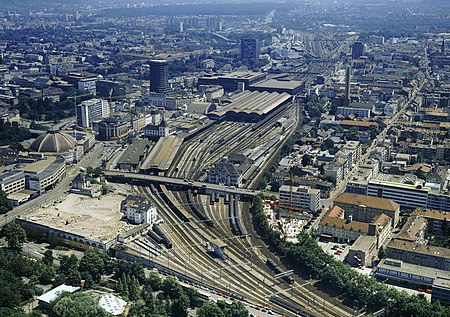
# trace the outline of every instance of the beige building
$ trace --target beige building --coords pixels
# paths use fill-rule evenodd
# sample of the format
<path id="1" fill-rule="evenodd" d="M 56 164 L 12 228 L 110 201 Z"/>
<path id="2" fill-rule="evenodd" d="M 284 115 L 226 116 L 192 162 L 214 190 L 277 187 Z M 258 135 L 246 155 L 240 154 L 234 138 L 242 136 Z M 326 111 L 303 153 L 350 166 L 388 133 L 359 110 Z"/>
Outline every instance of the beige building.
<path id="1" fill-rule="evenodd" d="M 308 186 L 292 186 L 292 206 L 294 210 L 308 210 L 316 213 L 319 209 L 320 203 L 320 190 L 312 188 Z M 291 203 L 291 196 L 290 191 L 291 187 L 287 185 L 282 185 L 279 190 L 279 205 L 285 208 L 289 208 Z"/>
<path id="2" fill-rule="evenodd" d="M 359 237 L 364 235 L 376 237 L 376 244 L 377 248 L 387 242 L 389 235 L 391 218 L 383 213 L 376 216 L 368 222 L 354 221 L 352 215 L 345 216 L 345 211 L 341 208 L 335 205 L 322 220 L 319 224 L 317 232 L 320 235 L 324 238 L 327 238 L 337 242 L 350 243 L 354 243 Z"/>
<path id="3" fill-rule="evenodd" d="M 353 216 L 353 220 L 365 222 L 368 222 L 381 213 L 388 215 L 392 221 L 391 225 L 394 227 L 398 224 L 400 209 L 400 205 L 389 199 L 350 193 L 343 193 L 335 199 L 335 204 L 345 210 L 347 216 Z"/>

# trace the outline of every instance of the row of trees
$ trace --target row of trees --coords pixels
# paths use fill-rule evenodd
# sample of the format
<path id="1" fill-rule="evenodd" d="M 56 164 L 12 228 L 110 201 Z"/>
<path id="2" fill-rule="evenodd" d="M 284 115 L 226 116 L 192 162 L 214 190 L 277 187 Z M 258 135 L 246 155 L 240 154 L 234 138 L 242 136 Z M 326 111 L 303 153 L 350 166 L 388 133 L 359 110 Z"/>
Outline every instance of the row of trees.
<path id="1" fill-rule="evenodd" d="M 401 316 L 432 317 L 430 316 L 442 317 L 450 315 L 450 308 L 444 308 L 438 303 L 431 304 L 422 296 L 410 296 L 404 292 L 399 292 L 393 288 L 381 283 L 377 283 L 375 279 L 365 276 L 336 260 L 331 256 L 325 253 L 312 237 L 304 232 L 299 235 L 297 244 L 285 241 L 281 238 L 279 233 L 272 230 L 263 211 L 262 198 L 257 195 L 250 210 L 253 216 L 254 226 L 258 233 L 274 252 L 285 259 L 285 264 L 298 272 L 303 272 L 323 281 L 329 288 L 346 295 L 347 298 L 357 301 L 360 307 L 366 306 L 368 311 L 376 311 L 384 307 L 392 317 Z"/>

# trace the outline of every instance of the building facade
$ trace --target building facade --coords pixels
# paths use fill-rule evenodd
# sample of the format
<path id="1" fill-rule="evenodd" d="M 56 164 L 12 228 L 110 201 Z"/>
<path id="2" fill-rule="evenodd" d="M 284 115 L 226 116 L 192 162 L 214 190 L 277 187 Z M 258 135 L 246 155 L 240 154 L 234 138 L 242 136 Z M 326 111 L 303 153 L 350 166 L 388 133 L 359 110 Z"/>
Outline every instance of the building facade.
<path id="1" fill-rule="evenodd" d="M 247 61 L 250 60 L 258 61 L 259 59 L 259 41 L 258 39 L 250 38 L 244 38 L 246 39 L 241 39 L 241 60 Z"/>
<path id="2" fill-rule="evenodd" d="M 126 216 L 128 220 L 136 224 L 154 224 L 157 220 L 157 212 L 156 207 L 152 204 L 145 198 L 131 195 L 128 195 L 121 205 L 121 210 Z"/>
<path id="3" fill-rule="evenodd" d="M 17 170 L 13 170 L 2 174 L 0 174 L 0 189 L 6 193 L 8 195 L 19 191 L 25 189 L 25 174 L 23 171 Z"/>
<path id="4" fill-rule="evenodd" d="M 110 110 L 108 102 L 102 99 L 90 99 L 92 100 L 83 101 L 81 104 L 77 105 L 76 111 L 77 119 L 77 125 L 80 127 L 87 128 L 92 127 L 92 123 L 96 120 L 110 117 Z"/>
<path id="5" fill-rule="evenodd" d="M 168 83 L 168 64 L 166 60 L 151 60 L 150 63 L 150 91 L 156 93 L 160 93 L 164 94 L 168 92 L 169 88 Z"/>
<path id="6" fill-rule="evenodd" d="M 350 193 L 343 193 L 335 199 L 335 204 L 345 210 L 346 215 L 351 215 L 355 221 L 359 221 L 368 222 L 375 217 L 383 213 L 390 217 L 392 221 L 392 227 L 396 226 L 399 220 L 400 212 L 400 205 L 389 199 L 375 197 Z"/>
<path id="7" fill-rule="evenodd" d="M 312 212 L 317 212 L 320 207 L 320 189 L 314 189 L 308 186 L 292 186 L 292 208 L 295 210 L 308 210 Z M 290 192 L 290 186 L 286 185 L 282 185 L 279 190 L 279 205 L 283 208 L 290 208 L 291 201 L 290 200 L 291 195 Z"/>

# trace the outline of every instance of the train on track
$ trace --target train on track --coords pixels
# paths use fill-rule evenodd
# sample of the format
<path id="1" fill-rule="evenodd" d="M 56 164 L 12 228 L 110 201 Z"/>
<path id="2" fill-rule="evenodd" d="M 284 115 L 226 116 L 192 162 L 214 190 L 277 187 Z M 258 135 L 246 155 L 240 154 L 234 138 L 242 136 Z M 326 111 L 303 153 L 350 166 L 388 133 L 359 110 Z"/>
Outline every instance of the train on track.
<path id="1" fill-rule="evenodd" d="M 266 262 L 269 268 L 275 272 L 275 274 L 280 274 L 286 272 L 280 268 L 273 259 L 269 258 L 268 258 Z M 289 284 L 293 284 L 294 283 L 294 279 L 293 276 L 289 275 L 287 275 L 282 277 L 285 282 Z"/>

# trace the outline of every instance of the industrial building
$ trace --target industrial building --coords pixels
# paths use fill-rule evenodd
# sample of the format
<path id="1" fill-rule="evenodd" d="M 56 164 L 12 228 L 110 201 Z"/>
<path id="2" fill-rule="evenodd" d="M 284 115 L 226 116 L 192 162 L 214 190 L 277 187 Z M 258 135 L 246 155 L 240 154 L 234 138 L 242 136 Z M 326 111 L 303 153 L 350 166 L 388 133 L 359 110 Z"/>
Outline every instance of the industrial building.
<path id="1" fill-rule="evenodd" d="M 138 171 L 143 163 L 150 152 L 152 148 L 153 142 L 146 140 L 142 139 L 138 139 L 133 142 L 124 152 L 119 159 L 117 163 L 117 168 L 121 170 L 125 170 L 130 172 L 134 172 Z"/>
<path id="2" fill-rule="evenodd" d="M 215 120 L 226 119 L 230 120 L 255 122 L 262 119 L 274 111 L 288 104 L 292 100 L 292 96 L 286 93 L 281 94 L 274 92 L 271 93 L 267 92 L 256 92 L 244 91 L 233 98 L 231 103 L 219 109 L 208 114 L 208 118 Z"/>
<path id="3" fill-rule="evenodd" d="M 267 79 L 250 85 L 248 89 L 251 91 L 258 91 L 262 92 L 265 91 L 269 92 L 288 93 L 292 95 L 296 95 L 303 91 L 304 87 L 304 83 L 303 82 L 287 79 Z"/>

